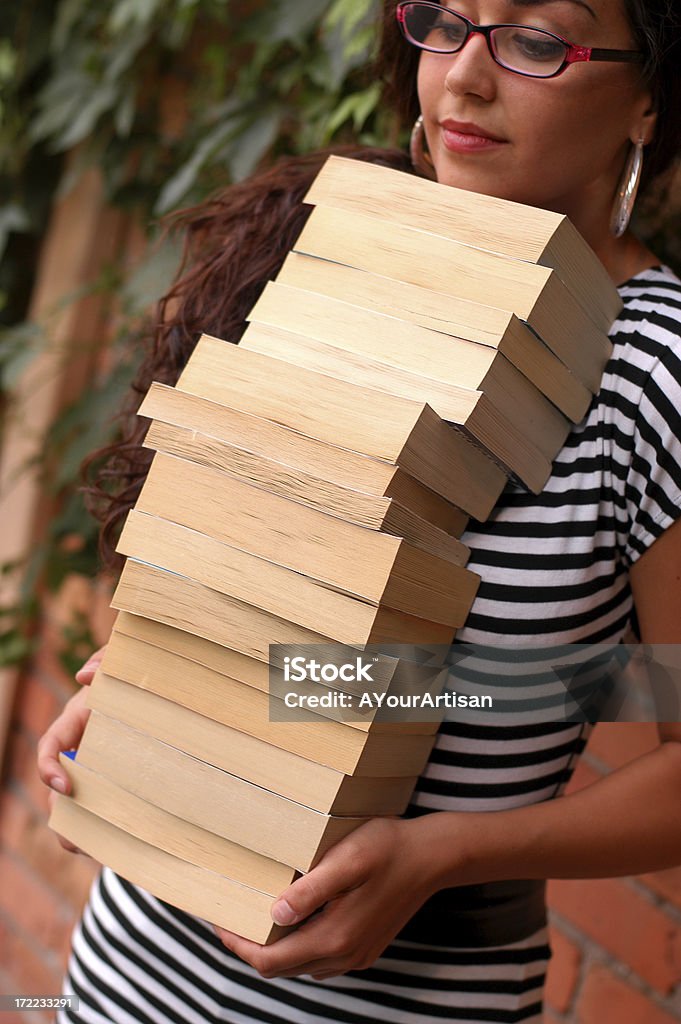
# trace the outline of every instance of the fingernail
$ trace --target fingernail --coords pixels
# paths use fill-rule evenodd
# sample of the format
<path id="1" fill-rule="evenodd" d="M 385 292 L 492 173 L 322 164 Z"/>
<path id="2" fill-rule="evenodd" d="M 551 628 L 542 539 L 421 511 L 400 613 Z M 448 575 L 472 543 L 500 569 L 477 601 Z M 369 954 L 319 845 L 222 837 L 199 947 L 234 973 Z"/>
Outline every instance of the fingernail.
<path id="1" fill-rule="evenodd" d="M 67 790 L 66 784 L 63 778 L 56 776 L 51 779 L 50 780 L 49 784 L 51 788 L 63 794 L 65 794 Z"/>
<path id="2" fill-rule="evenodd" d="M 283 926 L 293 924 L 298 917 L 295 911 L 286 900 L 279 900 L 274 906 L 272 910 L 272 917 L 276 923 Z"/>
<path id="3" fill-rule="evenodd" d="M 100 663 L 99 659 L 88 659 L 75 674 L 77 676 L 80 674 L 89 670 L 96 669 Z"/>

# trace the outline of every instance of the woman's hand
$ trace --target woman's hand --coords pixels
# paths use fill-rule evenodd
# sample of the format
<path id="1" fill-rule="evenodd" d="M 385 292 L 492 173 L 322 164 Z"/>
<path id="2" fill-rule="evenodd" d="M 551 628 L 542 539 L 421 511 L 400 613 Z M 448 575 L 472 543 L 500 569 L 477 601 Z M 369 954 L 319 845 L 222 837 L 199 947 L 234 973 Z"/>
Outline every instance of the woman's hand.
<path id="1" fill-rule="evenodd" d="M 54 792 L 68 794 L 70 790 L 70 780 L 59 760 L 60 751 L 78 748 L 90 711 L 85 705 L 87 694 L 86 689 L 81 689 L 67 702 L 59 716 L 48 729 L 38 743 L 37 767 L 42 782 L 52 790 L 49 799 L 49 809 L 51 810 L 55 797 Z M 90 685 L 104 654 L 105 646 L 93 654 L 75 676 L 76 680 L 84 686 Z M 63 838 L 58 837 L 62 847 L 70 852 L 79 852 L 75 846 Z"/>
<path id="2" fill-rule="evenodd" d="M 371 966 L 405 924 L 438 887 L 429 868 L 428 848 L 423 843 L 418 819 L 376 818 L 366 823 L 331 848 L 315 868 L 292 884 L 280 897 L 273 909 L 273 918 L 281 925 L 293 924 L 323 907 L 320 913 L 304 923 L 294 932 L 265 947 L 222 929 L 215 929 L 225 946 L 252 966 L 265 978 L 286 977 L 308 974 L 318 980 Z"/>
<path id="3" fill-rule="evenodd" d="M 103 659 L 107 645 L 104 645 L 92 654 L 84 664 L 75 674 L 75 680 L 82 685 L 89 685 L 92 681 Z"/>

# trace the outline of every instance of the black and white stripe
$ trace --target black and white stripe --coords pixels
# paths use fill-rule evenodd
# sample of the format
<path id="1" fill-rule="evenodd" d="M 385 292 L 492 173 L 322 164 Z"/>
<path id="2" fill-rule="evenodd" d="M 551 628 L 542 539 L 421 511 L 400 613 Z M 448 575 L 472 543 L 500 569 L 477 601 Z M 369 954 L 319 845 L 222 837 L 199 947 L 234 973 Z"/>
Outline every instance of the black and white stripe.
<path id="1" fill-rule="evenodd" d="M 628 568 L 681 513 L 681 283 L 668 269 L 660 268 L 640 274 L 620 289 L 626 306 L 612 333 L 614 348 L 600 391 L 583 423 L 573 429 L 541 496 L 509 485 L 491 519 L 463 537 L 473 550 L 470 566 L 483 576 L 480 592 L 460 642 L 508 647 L 618 643 L 633 618 Z M 320 982 L 307 978 L 265 980 L 222 948 L 207 925 L 161 903 L 105 870 L 95 884 L 75 940 L 65 989 L 81 996 L 81 1011 L 58 1014 L 59 1024 L 165 1024 L 172 1021 L 207 1024 L 332 1024 L 434 1024 L 447 1020 L 461 1024 L 541 1022 L 543 978 L 549 955 L 545 928 L 519 943 L 483 949 L 464 949 L 395 940 L 371 969 Z M 418 784 L 408 814 L 417 815 L 439 810 L 500 810 L 554 798 L 562 793 L 588 737 L 590 725 L 563 721 L 504 726 L 477 721 L 443 722 L 431 759 Z"/>

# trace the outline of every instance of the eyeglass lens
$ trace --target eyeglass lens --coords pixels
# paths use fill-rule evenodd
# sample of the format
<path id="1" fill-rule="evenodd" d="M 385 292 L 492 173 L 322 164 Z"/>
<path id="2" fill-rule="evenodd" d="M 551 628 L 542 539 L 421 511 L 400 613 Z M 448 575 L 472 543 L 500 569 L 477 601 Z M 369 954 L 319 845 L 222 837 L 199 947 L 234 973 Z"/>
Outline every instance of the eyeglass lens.
<path id="1" fill-rule="evenodd" d="M 520 26 L 503 26 L 493 30 L 491 37 L 492 50 L 495 59 L 511 70 L 540 77 L 554 75 L 565 61 L 566 47 L 559 39 L 544 31 Z M 405 6 L 405 19 L 404 24 L 407 34 L 415 44 L 436 52 L 449 53 L 457 52 L 465 43 L 469 33 L 467 22 L 454 12 L 447 9 L 414 4 Z"/>

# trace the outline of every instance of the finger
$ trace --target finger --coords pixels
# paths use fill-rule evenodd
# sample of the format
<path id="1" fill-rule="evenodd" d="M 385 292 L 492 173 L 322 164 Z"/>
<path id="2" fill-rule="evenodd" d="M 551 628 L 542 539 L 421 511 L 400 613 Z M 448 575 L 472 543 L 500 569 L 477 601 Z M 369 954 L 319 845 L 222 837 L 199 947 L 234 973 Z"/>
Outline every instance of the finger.
<path id="1" fill-rule="evenodd" d="M 310 943 L 304 940 L 302 946 L 297 932 L 283 937 L 268 946 L 264 946 L 230 932 L 215 925 L 214 930 L 222 942 L 230 951 L 249 964 L 265 978 L 285 976 L 294 976 L 307 972 L 304 968 L 308 966 L 327 968 L 331 965 L 328 961 L 321 962 L 313 957 L 318 947 L 317 939 Z"/>
<path id="2" fill-rule="evenodd" d="M 63 712 L 48 729 L 39 741 L 37 751 L 37 769 L 42 782 L 51 788 L 63 793 L 70 793 L 70 781 L 67 773 L 60 763 L 59 758 L 60 751 L 76 748 L 80 741 L 90 712 L 84 705 L 83 697 L 79 694 L 68 702 Z"/>
<path id="3" fill-rule="evenodd" d="M 81 850 L 70 841 L 64 837 L 55 832 L 55 836 L 62 848 L 67 852 L 74 854 L 80 854 Z M 58 797 L 57 793 L 51 792 L 48 796 L 48 808 L 50 815 Z"/>
<path id="4" fill-rule="evenodd" d="M 288 926 L 297 924 L 339 895 L 358 885 L 361 881 L 352 858 L 337 855 L 337 848 L 333 847 L 315 868 L 295 881 L 279 897 L 272 908 L 272 919 L 279 925 Z"/>
<path id="5" fill-rule="evenodd" d="M 62 850 L 66 850 L 69 853 L 80 853 L 80 850 L 69 840 L 64 838 L 57 833 L 54 833 L 58 843 Z M 51 813 L 57 796 L 55 793 L 51 793 L 47 799 L 50 813 Z"/>
<path id="6" fill-rule="evenodd" d="M 89 685 L 92 681 L 97 670 L 103 659 L 106 649 L 106 644 L 90 656 L 83 666 L 75 673 L 75 678 L 78 683 L 82 685 Z"/>
<path id="7" fill-rule="evenodd" d="M 324 964 L 328 965 L 328 961 L 315 961 L 308 964 L 303 964 L 289 970 L 277 971 L 272 977 L 282 978 L 299 977 L 305 975 L 310 976 L 316 980 L 341 975 L 345 972 L 341 965 L 337 965 L 331 969 L 321 970 Z"/>
<path id="8" fill-rule="evenodd" d="M 215 932 L 222 942 L 228 949 L 247 962 L 252 963 L 253 958 L 257 956 L 264 947 L 257 943 L 240 936 L 233 932 L 214 925 L 213 927 Z"/>

